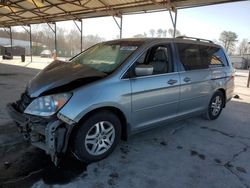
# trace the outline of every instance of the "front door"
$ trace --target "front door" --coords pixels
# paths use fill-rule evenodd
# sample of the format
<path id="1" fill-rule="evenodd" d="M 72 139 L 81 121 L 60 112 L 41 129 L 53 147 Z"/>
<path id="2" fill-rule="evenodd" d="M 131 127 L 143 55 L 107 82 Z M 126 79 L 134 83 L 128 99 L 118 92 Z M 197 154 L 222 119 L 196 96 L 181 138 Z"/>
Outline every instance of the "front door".
<path id="1" fill-rule="evenodd" d="M 169 45 L 159 45 L 153 47 L 143 54 L 136 62 L 132 69 L 141 64 L 150 65 L 153 67 L 153 71 L 152 75 L 142 76 L 135 76 L 130 79 L 131 83 L 132 97 L 132 121 L 135 129 L 145 128 L 172 118 L 175 117 L 178 109 L 179 92 L 180 88 L 180 83 L 179 74 L 173 71 L 173 65 Z"/>

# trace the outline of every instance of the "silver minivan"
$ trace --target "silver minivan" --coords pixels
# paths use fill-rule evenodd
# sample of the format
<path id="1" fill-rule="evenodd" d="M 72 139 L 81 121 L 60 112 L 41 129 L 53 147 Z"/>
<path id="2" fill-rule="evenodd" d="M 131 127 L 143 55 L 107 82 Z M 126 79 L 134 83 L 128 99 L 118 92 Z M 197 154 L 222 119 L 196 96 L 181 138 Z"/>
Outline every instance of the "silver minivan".
<path id="1" fill-rule="evenodd" d="M 56 165 L 67 151 L 71 151 L 80 161 L 91 162 L 103 159 L 113 151 L 120 139 L 126 140 L 129 135 L 154 127 L 167 124 L 172 121 L 198 115 L 203 115 L 210 120 L 217 119 L 227 102 L 232 98 L 234 87 L 234 76 L 233 69 L 222 47 L 204 39 L 181 37 L 169 39 L 126 39 L 110 41 L 97 44 L 65 62 L 56 60 L 39 73 L 28 83 L 27 88 L 18 101 L 8 105 L 8 112 L 14 120 L 24 137 L 34 145 L 44 150 L 49 154 Z"/>

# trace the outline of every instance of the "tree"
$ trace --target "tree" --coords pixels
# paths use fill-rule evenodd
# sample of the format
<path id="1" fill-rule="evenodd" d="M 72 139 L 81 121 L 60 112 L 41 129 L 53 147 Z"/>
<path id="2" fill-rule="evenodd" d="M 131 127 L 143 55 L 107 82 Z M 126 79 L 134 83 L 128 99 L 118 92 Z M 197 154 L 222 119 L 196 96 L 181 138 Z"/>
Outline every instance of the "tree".
<path id="1" fill-rule="evenodd" d="M 172 37 L 174 37 L 174 29 L 170 28 L 169 30 L 168 28 L 168 34 Z M 176 32 L 175 36 L 178 37 L 176 36 L 181 36 L 181 34 L 179 30 L 176 30 Z"/>
<path id="2" fill-rule="evenodd" d="M 69 35 L 66 30 L 65 28 L 59 28 L 58 26 L 57 31 L 57 52 L 58 56 L 60 56 L 64 57 L 69 55 L 70 54 L 69 51 L 71 47 L 72 49 L 72 47 L 68 45 L 68 43 L 67 39 L 69 36 Z M 79 32 L 78 37 L 80 34 Z M 79 45 L 79 42 L 78 43 Z"/>
<path id="3" fill-rule="evenodd" d="M 68 31 L 64 28 L 57 27 L 57 52 L 58 56 L 65 56 L 69 57 L 74 55 L 80 52 L 80 33 L 78 30 L 74 29 Z M 47 49 L 53 51 L 55 48 L 55 36 L 53 32 L 49 27 L 48 25 L 44 24 L 37 24 L 32 26 L 32 35 L 33 51 L 33 55 L 40 55 L 41 52 L 45 49 Z M 83 49 L 85 49 L 97 43 L 105 40 L 106 39 L 100 37 L 97 35 L 86 35 L 88 36 L 83 36 Z M 13 39 L 16 39 L 29 41 L 29 35 L 24 30 L 19 32 L 14 29 L 12 31 Z M 0 30 L 0 37 L 6 38 L 10 38 L 9 37 L 8 33 L 1 29 Z M 144 34 L 143 37 L 145 37 Z"/>
<path id="4" fill-rule="evenodd" d="M 80 52 L 80 47 L 81 49 L 80 43 L 81 39 L 80 38 L 80 33 L 77 29 L 73 29 L 71 30 L 70 30 L 67 37 L 67 41 L 68 47 L 70 51 L 69 52 L 70 54 L 68 55 L 72 56 L 75 55 Z"/>
<path id="5" fill-rule="evenodd" d="M 53 32 L 49 27 L 48 25 L 44 24 L 37 24 L 33 26 L 32 27 L 32 41 L 37 43 L 41 43 L 45 46 L 50 50 L 53 51 L 55 49 L 54 42 L 55 41 L 54 36 L 55 36 Z"/>
<path id="6" fill-rule="evenodd" d="M 97 43 L 101 42 L 105 40 L 105 38 L 103 38 L 97 35 L 86 35 L 88 36 L 83 36 L 83 49 L 86 49 L 90 47 L 91 46 L 92 46 Z"/>
<path id="7" fill-rule="evenodd" d="M 167 30 L 163 30 L 162 35 L 164 36 L 162 37 L 167 37 Z"/>
<path id="8" fill-rule="evenodd" d="M 154 29 L 150 29 L 149 32 L 152 38 L 153 36 L 154 38 L 155 32 L 155 30 Z"/>
<path id="9" fill-rule="evenodd" d="M 178 30 L 176 30 L 176 35 L 175 36 L 177 37 L 182 35 L 180 31 Z"/>
<path id="10" fill-rule="evenodd" d="M 157 32 L 157 37 L 161 37 L 163 33 L 163 30 L 162 29 L 158 29 Z"/>
<path id="11" fill-rule="evenodd" d="M 223 31 L 220 35 L 219 41 L 221 42 L 225 49 L 229 54 L 232 54 L 234 52 L 235 48 L 235 47 L 237 40 L 238 37 L 236 33 L 231 31 Z"/>
<path id="12" fill-rule="evenodd" d="M 238 52 L 241 56 L 242 55 L 246 54 L 250 52 L 250 45 L 247 39 L 243 39 L 240 43 L 238 47 Z"/>
<path id="13" fill-rule="evenodd" d="M 149 33 L 151 37 L 155 37 L 155 35 L 158 37 L 166 37 L 167 35 L 167 30 L 164 30 L 160 28 L 156 31 L 155 29 L 151 29 L 150 28 Z"/>

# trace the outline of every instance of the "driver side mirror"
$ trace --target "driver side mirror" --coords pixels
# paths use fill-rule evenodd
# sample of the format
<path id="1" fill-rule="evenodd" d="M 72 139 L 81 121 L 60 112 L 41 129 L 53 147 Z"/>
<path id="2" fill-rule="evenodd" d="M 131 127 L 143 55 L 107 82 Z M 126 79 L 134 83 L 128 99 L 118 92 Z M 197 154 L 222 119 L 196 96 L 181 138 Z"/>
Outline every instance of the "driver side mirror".
<path id="1" fill-rule="evenodd" d="M 153 67 L 152 65 L 148 65 L 142 64 L 140 66 L 140 64 L 135 67 L 135 72 L 136 76 L 148 76 L 153 74 Z"/>

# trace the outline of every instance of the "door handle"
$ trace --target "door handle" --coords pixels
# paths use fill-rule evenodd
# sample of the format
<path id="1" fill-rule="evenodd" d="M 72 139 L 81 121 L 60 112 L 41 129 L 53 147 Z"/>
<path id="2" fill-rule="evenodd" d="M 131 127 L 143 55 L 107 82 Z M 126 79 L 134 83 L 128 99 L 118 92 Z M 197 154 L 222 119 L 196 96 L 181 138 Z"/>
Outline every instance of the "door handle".
<path id="1" fill-rule="evenodd" d="M 188 77 L 186 77 L 182 80 L 185 82 L 190 82 L 192 80 Z"/>
<path id="2" fill-rule="evenodd" d="M 167 83 L 171 85 L 175 84 L 176 82 L 177 84 L 177 80 L 170 79 Z"/>

